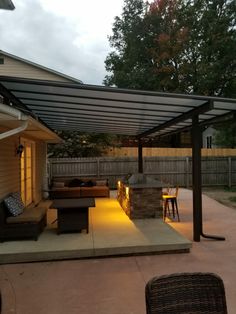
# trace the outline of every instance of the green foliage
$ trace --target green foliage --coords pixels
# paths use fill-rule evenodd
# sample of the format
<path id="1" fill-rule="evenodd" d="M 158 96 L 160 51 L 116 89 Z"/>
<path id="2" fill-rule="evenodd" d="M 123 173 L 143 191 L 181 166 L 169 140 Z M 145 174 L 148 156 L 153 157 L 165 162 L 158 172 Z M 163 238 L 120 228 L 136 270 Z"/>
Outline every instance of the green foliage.
<path id="1" fill-rule="evenodd" d="M 206 0 L 154 0 L 151 4 L 145 3 L 141 0 L 124 0 L 123 12 L 121 17 L 116 17 L 113 26 L 113 35 L 109 39 L 111 46 L 114 50 L 107 56 L 105 63 L 107 70 L 110 74 L 105 77 L 104 83 L 109 86 L 114 85 L 118 87 L 181 92 L 208 95 L 223 95 L 232 98 L 235 94 L 236 78 L 235 74 L 236 64 L 235 58 L 236 44 L 236 33 L 235 22 L 236 2 L 232 0 L 216 0 L 212 1 Z"/>
<path id="2" fill-rule="evenodd" d="M 50 157 L 97 157 L 102 155 L 109 147 L 113 146 L 119 146 L 120 140 L 118 136 L 108 134 L 82 133 L 74 131 L 73 132 L 69 131 L 61 131 L 57 134 L 65 141 L 60 144 L 52 144 L 48 145 L 48 153 Z"/>
<path id="3" fill-rule="evenodd" d="M 215 135 L 214 136 L 214 144 L 216 144 L 218 146 L 228 148 L 236 148 L 236 121 L 231 121 L 233 122 L 228 122 L 221 125 L 217 130 Z"/>
<path id="4" fill-rule="evenodd" d="M 229 188 L 228 186 L 224 188 L 225 191 L 232 192 L 236 192 L 236 186 L 230 187 Z"/>

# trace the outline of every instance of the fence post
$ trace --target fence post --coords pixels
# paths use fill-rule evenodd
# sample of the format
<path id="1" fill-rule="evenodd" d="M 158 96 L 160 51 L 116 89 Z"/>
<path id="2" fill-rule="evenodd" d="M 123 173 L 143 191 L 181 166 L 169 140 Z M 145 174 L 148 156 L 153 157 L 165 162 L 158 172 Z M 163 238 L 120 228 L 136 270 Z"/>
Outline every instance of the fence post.
<path id="1" fill-rule="evenodd" d="M 232 162 L 231 157 L 228 157 L 228 187 L 231 188 L 232 186 Z"/>
<path id="2" fill-rule="evenodd" d="M 189 157 L 186 157 L 186 188 L 189 188 Z"/>
<path id="3" fill-rule="evenodd" d="M 97 176 L 99 179 L 100 175 L 100 159 L 101 158 L 97 157 Z"/>
<path id="4" fill-rule="evenodd" d="M 48 183 L 51 184 L 52 178 L 52 161 L 48 159 L 47 161 L 47 165 L 48 179 Z"/>
<path id="5" fill-rule="evenodd" d="M 145 175 L 145 157 L 143 155 L 143 172 Z"/>

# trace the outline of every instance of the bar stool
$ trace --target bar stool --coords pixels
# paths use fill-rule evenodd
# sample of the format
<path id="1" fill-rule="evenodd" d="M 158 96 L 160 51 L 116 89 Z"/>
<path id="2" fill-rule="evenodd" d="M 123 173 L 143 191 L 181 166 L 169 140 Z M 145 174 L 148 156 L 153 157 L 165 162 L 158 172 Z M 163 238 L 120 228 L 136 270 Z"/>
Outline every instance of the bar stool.
<path id="1" fill-rule="evenodd" d="M 162 197 L 164 201 L 164 220 L 165 220 L 167 213 L 167 209 L 170 216 L 170 210 L 169 203 L 171 203 L 172 210 L 172 214 L 173 218 L 175 218 L 175 214 L 177 215 L 178 221 L 180 221 L 178 208 L 177 199 L 179 187 L 177 186 L 175 189 L 174 194 L 169 188 L 167 191 L 168 194 L 163 194 Z"/>

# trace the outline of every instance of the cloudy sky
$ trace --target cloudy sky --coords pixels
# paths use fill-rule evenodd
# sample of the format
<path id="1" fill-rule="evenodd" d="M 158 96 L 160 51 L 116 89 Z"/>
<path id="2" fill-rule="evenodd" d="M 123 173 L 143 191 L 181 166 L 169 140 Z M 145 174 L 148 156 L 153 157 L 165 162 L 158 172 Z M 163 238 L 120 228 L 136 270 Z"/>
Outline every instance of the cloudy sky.
<path id="1" fill-rule="evenodd" d="M 91 84 L 102 85 L 105 74 L 104 60 L 111 50 L 107 37 L 112 34 L 112 25 L 114 21 L 114 17 L 121 14 L 123 5 L 123 0 L 37 0 L 13 0 L 15 7 L 15 11 L 0 10 L 0 49 L 17 56 L 37 63 L 82 80 L 85 84 Z"/>

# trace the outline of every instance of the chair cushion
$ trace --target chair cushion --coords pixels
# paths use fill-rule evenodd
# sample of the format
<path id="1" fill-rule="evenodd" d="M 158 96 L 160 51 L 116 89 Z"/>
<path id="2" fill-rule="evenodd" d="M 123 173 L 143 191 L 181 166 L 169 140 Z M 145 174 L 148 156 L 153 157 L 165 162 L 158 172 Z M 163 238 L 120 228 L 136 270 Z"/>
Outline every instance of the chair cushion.
<path id="1" fill-rule="evenodd" d="M 46 208 L 40 207 L 36 207 L 32 208 L 25 208 L 22 214 L 14 217 L 15 216 L 11 216 L 7 217 L 7 223 L 22 223 L 33 222 L 37 223 L 38 222 L 43 218 L 46 213 Z"/>
<path id="2" fill-rule="evenodd" d="M 20 203 L 16 198 L 11 195 L 10 195 L 4 199 L 4 202 L 9 212 L 12 216 L 17 216 L 23 213 L 24 206 L 23 209 Z"/>

